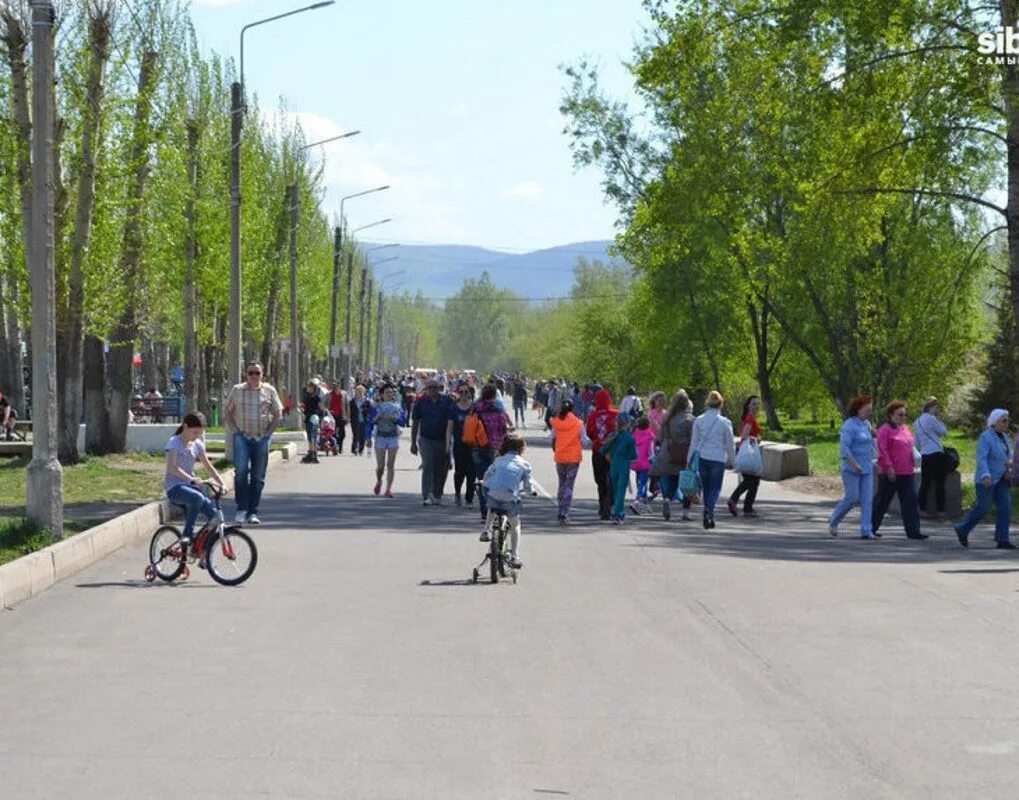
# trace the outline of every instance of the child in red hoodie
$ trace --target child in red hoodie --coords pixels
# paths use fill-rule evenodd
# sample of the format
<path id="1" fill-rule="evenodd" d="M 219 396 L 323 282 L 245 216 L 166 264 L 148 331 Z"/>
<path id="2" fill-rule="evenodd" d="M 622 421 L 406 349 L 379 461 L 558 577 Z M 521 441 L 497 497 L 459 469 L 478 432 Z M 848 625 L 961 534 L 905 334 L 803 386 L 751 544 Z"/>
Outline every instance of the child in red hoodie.
<path id="1" fill-rule="evenodd" d="M 610 520 L 613 509 L 613 490 L 609 475 L 610 464 L 600 451 L 606 438 L 616 430 L 616 419 L 619 411 L 611 407 L 611 395 L 607 390 L 601 389 L 595 393 L 594 401 L 595 409 L 589 414 L 587 422 L 587 434 L 591 442 L 593 472 L 598 489 L 599 505 L 599 515 L 602 520 Z"/>
<path id="2" fill-rule="evenodd" d="M 637 458 L 631 462 L 630 467 L 636 474 L 636 497 L 630 508 L 633 513 L 638 514 L 647 509 L 649 475 L 652 465 L 656 437 L 650 426 L 650 420 L 646 415 L 637 420 L 634 436 L 637 450 Z"/>

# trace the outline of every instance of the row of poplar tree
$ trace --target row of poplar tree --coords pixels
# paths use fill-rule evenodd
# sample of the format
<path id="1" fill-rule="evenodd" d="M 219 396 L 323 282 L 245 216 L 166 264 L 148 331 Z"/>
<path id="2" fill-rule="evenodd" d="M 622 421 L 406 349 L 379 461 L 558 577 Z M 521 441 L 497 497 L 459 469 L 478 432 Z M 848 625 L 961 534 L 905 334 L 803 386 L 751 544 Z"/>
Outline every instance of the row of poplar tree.
<path id="1" fill-rule="evenodd" d="M 86 450 L 95 454 L 125 449 L 128 409 L 136 389 L 135 354 L 141 351 L 149 385 L 164 383 L 172 362 L 184 364 L 187 407 L 208 410 L 228 379 L 224 357 L 229 300 L 229 178 L 232 64 L 199 51 L 187 8 L 175 0 L 67 0 L 59 5 L 55 31 L 55 209 L 60 457 L 66 464 L 79 460 L 76 442 L 79 421 L 86 421 Z M 289 334 L 288 243 L 290 224 L 286 186 L 299 187 L 299 316 L 305 353 L 302 374 L 312 371 L 326 357 L 332 299 L 333 233 L 323 205 L 322 171 L 302 148 L 305 135 L 284 113 L 264 115 L 249 96 L 242 137 L 243 348 L 246 357 L 260 357 L 277 383 L 284 384 L 280 339 Z M 22 376 L 30 318 L 25 246 L 30 225 L 31 121 L 30 19 L 27 1 L 0 1 L 0 357 L 0 388 L 22 412 L 25 404 Z M 353 297 L 359 301 L 363 262 L 355 253 Z M 340 280 L 340 314 L 346 306 L 346 276 Z"/>

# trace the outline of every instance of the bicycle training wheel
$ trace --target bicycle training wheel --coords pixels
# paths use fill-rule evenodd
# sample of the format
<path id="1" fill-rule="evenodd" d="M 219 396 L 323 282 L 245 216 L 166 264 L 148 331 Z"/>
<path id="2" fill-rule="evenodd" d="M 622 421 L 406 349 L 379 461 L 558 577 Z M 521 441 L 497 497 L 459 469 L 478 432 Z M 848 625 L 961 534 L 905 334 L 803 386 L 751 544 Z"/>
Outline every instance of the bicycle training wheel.
<path id="1" fill-rule="evenodd" d="M 249 578 L 256 568 L 258 557 L 257 549 L 252 538 L 238 528 L 225 529 L 222 535 L 215 538 L 209 542 L 207 552 L 207 566 L 209 574 L 220 584 L 231 586 L 239 585 Z"/>
<path id="2" fill-rule="evenodd" d="M 149 558 L 150 564 L 154 572 L 160 579 L 169 582 L 177 579 L 185 569 L 185 556 L 184 549 L 180 543 L 181 533 L 176 527 L 169 525 L 164 525 L 157 530 L 150 541 Z"/>

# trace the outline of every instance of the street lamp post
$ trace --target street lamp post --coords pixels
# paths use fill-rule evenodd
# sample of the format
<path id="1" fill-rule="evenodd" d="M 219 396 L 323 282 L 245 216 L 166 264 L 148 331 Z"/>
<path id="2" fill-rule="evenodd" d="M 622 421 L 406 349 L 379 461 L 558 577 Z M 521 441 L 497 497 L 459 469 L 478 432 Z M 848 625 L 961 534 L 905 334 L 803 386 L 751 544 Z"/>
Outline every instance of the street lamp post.
<path id="1" fill-rule="evenodd" d="M 290 347 L 288 365 L 288 390 L 292 401 L 289 428 L 293 430 L 300 430 L 302 426 L 301 414 L 297 402 L 300 391 L 300 335 L 298 323 L 297 272 L 297 233 L 299 214 L 299 183 L 296 182 L 286 188 L 290 217 Z M 298 153 L 320 145 L 358 135 L 360 131 L 354 131 L 328 138 L 297 147 Z"/>
<path id="2" fill-rule="evenodd" d="M 241 303 L 241 256 L 240 252 L 241 170 L 240 152 L 243 117 L 245 112 L 244 91 L 244 36 L 249 29 L 304 12 L 323 8 L 334 4 L 336 0 L 325 0 L 314 4 L 252 22 L 242 27 L 240 34 L 240 80 L 231 85 L 230 231 L 231 263 L 229 334 L 228 341 L 227 372 L 228 381 L 231 385 L 241 375 Z"/>
<path id="3" fill-rule="evenodd" d="M 384 263 L 398 260 L 398 255 L 378 261 L 373 265 L 366 259 L 366 264 L 362 271 L 362 278 L 360 302 L 359 351 L 359 364 L 362 370 L 370 366 L 371 318 L 372 290 L 373 279 L 369 276 L 372 266 L 376 267 Z M 365 318 L 367 314 L 367 322 Z"/>
<path id="4" fill-rule="evenodd" d="M 337 361 L 334 355 L 336 351 L 336 332 L 338 316 L 338 303 L 340 283 L 340 270 L 342 262 L 342 250 L 343 228 L 345 224 L 344 205 L 347 200 L 390 189 L 389 185 L 384 185 L 341 197 L 339 223 L 335 230 L 334 243 L 334 268 L 332 294 L 330 334 L 330 371 L 335 376 Z M 349 345 L 349 309 L 350 299 L 349 295 L 352 279 L 348 272 L 348 316 L 345 345 Z M 343 383 L 349 373 L 349 356 L 348 354 L 345 373 Z M 348 258 L 348 269 L 352 271 L 352 253 Z"/>

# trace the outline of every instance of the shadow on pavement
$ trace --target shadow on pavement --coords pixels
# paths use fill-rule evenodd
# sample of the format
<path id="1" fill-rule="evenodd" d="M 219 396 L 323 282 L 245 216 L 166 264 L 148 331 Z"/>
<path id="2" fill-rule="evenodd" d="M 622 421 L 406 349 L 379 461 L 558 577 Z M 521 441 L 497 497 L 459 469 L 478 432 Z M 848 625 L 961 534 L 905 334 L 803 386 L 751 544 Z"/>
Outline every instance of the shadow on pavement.
<path id="1" fill-rule="evenodd" d="M 116 587 L 127 588 L 139 588 L 143 589 L 162 586 L 176 588 L 216 588 L 218 584 L 196 583 L 177 581 L 170 583 L 162 581 L 149 582 L 144 580 L 127 580 L 125 581 L 116 581 L 85 583 L 81 583 L 75 584 L 76 588 L 112 588 Z"/>

